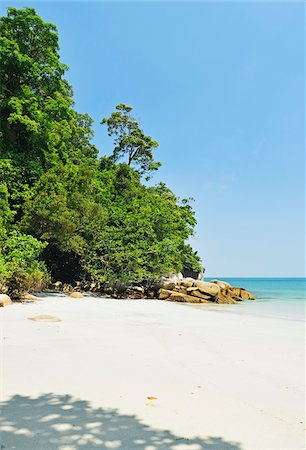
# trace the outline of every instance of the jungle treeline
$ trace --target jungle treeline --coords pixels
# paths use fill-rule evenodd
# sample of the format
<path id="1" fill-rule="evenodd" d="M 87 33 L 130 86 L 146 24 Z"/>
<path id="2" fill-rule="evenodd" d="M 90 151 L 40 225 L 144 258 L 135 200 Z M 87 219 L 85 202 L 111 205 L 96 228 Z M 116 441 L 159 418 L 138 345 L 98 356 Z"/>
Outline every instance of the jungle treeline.
<path id="1" fill-rule="evenodd" d="M 111 115 L 101 120 L 101 124 L 113 139 L 113 148 L 110 156 L 99 157 L 99 151 L 92 143 L 92 119 L 86 114 L 79 114 L 75 109 L 72 88 L 64 77 L 68 67 L 60 61 L 57 29 L 54 25 L 43 21 L 33 8 L 8 8 L 7 14 L 0 19 L 0 107 L 1 113 L 0 150 L 0 288 L 15 292 L 45 287 L 52 279 L 70 283 L 76 280 L 90 280 L 102 282 L 152 279 L 185 269 L 199 271 L 201 267 L 199 255 L 186 242 L 193 233 L 197 221 L 188 199 L 179 200 L 164 183 L 150 186 L 149 178 L 161 165 L 153 158 L 158 143 L 144 133 L 139 123 L 134 119 L 131 106 L 118 104 Z"/>

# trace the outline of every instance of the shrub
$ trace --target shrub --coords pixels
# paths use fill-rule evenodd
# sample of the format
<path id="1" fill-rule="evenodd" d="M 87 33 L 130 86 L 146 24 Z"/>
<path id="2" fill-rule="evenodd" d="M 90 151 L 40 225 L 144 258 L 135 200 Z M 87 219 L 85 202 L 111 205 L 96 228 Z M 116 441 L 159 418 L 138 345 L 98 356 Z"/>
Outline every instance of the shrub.
<path id="1" fill-rule="evenodd" d="M 46 245 L 29 235 L 23 234 L 16 231 L 11 231 L 3 241 L 0 252 L 0 287 L 2 284 L 2 289 L 8 290 L 8 293 L 14 297 L 19 295 L 20 293 L 35 289 L 41 289 L 45 286 L 49 279 L 49 275 L 43 262 L 39 260 L 39 255 Z"/>

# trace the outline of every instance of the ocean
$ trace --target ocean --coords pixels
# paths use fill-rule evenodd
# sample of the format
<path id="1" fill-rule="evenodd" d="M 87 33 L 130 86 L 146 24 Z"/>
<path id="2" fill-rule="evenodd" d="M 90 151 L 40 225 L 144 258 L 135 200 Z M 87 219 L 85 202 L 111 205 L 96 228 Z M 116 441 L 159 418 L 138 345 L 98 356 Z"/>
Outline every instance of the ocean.
<path id="1" fill-rule="evenodd" d="M 215 305 L 213 307 L 223 311 L 255 315 L 265 317 L 272 317 L 285 320 L 305 321 L 305 300 L 306 278 L 218 278 L 230 283 L 231 285 L 245 288 L 250 291 L 256 296 L 256 300 L 252 301 L 239 302 L 235 305 Z M 205 278 L 205 281 L 209 281 L 213 278 Z"/>

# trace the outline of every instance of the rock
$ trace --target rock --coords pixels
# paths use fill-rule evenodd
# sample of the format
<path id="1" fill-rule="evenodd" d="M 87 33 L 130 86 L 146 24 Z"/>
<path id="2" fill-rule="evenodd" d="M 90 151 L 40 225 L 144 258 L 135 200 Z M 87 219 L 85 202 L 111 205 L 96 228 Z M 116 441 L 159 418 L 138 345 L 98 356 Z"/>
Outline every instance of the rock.
<path id="1" fill-rule="evenodd" d="M 212 296 L 217 296 L 220 292 L 220 288 L 217 284 L 213 283 L 196 280 L 195 280 L 193 284 L 194 286 L 198 288 L 198 290 L 205 294 Z"/>
<path id="2" fill-rule="evenodd" d="M 137 286 L 131 286 L 133 287 L 129 287 L 126 291 L 126 297 L 134 299 L 139 299 L 144 298 L 144 293 L 145 291 L 143 287 Z"/>
<path id="3" fill-rule="evenodd" d="M 65 292 L 69 292 L 73 289 L 72 288 L 69 284 L 64 284 L 62 288 L 62 291 Z"/>
<path id="4" fill-rule="evenodd" d="M 8 286 L 4 285 L 5 284 L 0 284 L 0 294 L 7 294 L 8 290 Z"/>
<path id="5" fill-rule="evenodd" d="M 83 298 L 84 296 L 82 293 L 78 292 L 71 292 L 69 295 L 69 297 L 74 298 Z"/>
<path id="6" fill-rule="evenodd" d="M 193 286 L 193 282 L 187 281 L 183 281 L 182 284 L 182 286 L 186 288 L 191 287 Z"/>
<path id="7" fill-rule="evenodd" d="M 241 288 L 240 291 L 240 295 L 238 296 L 244 300 L 247 300 L 249 297 L 248 293 L 245 289 Z"/>
<path id="8" fill-rule="evenodd" d="M 170 301 L 182 302 L 193 303 L 200 303 L 205 302 L 207 301 L 197 297 L 195 297 L 185 294 L 177 292 L 174 292 L 165 300 Z"/>
<path id="9" fill-rule="evenodd" d="M 240 288 L 240 293 L 239 297 L 240 297 L 244 300 L 255 300 L 255 296 L 251 293 L 245 289 L 244 288 Z"/>
<path id="10" fill-rule="evenodd" d="M 134 286 L 130 288 L 129 289 L 139 292 L 144 293 L 144 287 L 140 286 Z"/>
<path id="11" fill-rule="evenodd" d="M 234 300 L 237 302 L 245 301 L 246 300 L 240 297 L 237 296 L 232 298 L 236 299 Z"/>
<path id="12" fill-rule="evenodd" d="M 191 295 L 192 292 L 197 291 L 198 291 L 198 288 L 196 287 L 190 287 L 186 288 L 186 293 L 190 295 Z"/>
<path id="13" fill-rule="evenodd" d="M 169 290 L 161 288 L 158 293 L 158 299 L 163 300 L 168 298 L 172 293 L 173 295 L 173 291 L 171 290 Z"/>
<path id="14" fill-rule="evenodd" d="M 210 296 L 206 294 L 204 294 L 198 290 L 197 291 L 197 287 L 196 290 L 192 291 L 191 294 L 191 295 L 199 298 L 203 300 L 211 301 L 215 301 L 215 297 Z"/>
<path id="15" fill-rule="evenodd" d="M 231 287 L 230 290 L 233 296 L 240 297 L 240 288 L 235 287 Z"/>
<path id="16" fill-rule="evenodd" d="M 27 293 L 23 294 L 21 294 L 19 298 L 22 300 L 39 300 L 38 297 L 35 296 L 31 294 Z"/>
<path id="17" fill-rule="evenodd" d="M 62 282 L 58 281 L 54 283 L 54 287 L 57 289 L 60 289 L 62 286 L 63 285 Z"/>
<path id="18" fill-rule="evenodd" d="M 235 304 L 236 302 L 236 300 L 232 297 L 223 293 L 221 293 L 217 296 L 216 301 L 217 303 L 222 304 Z"/>
<path id="19" fill-rule="evenodd" d="M 101 290 L 101 284 L 98 282 L 92 282 L 90 285 L 89 290 L 93 292 L 96 292 Z"/>
<path id="20" fill-rule="evenodd" d="M 196 279 L 194 279 L 190 277 L 186 277 L 188 278 L 184 278 L 180 281 L 180 285 L 181 285 L 187 288 L 190 287 L 192 287 L 195 280 Z"/>
<path id="21" fill-rule="evenodd" d="M 180 285 L 173 289 L 175 291 L 177 291 L 181 293 L 187 294 L 187 290 L 188 288 L 182 285 Z"/>
<path id="22" fill-rule="evenodd" d="M 4 307 L 9 305 L 12 304 L 12 300 L 10 298 L 7 294 L 0 294 L 0 307 Z"/>
<path id="23" fill-rule="evenodd" d="M 162 288 L 166 289 L 171 290 L 174 288 L 175 288 L 176 284 L 175 282 L 165 282 L 162 286 Z"/>
<path id="24" fill-rule="evenodd" d="M 170 290 L 174 288 L 180 280 L 182 278 L 182 274 L 178 273 L 180 274 L 174 274 L 168 277 L 161 277 L 156 283 L 155 281 L 155 285 L 158 289 L 161 288 L 166 289 L 170 289 Z"/>
<path id="25" fill-rule="evenodd" d="M 37 315 L 39 316 L 29 317 L 28 318 L 29 320 L 43 322 L 59 322 L 62 320 L 57 317 L 48 315 Z"/>
<path id="26" fill-rule="evenodd" d="M 221 289 L 231 288 L 231 285 L 228 283 L 224 281 L 216 280 L 212 280 L 211 283 L 217 284 L 220 288 Z"/>
<path id="27" fill-rule="evenodd" d="M 173 294 L 171 294 L 169 298 L 165 299 L 168 301 L 174 301 L 190 303 L 210 303 L 208 300 L 201 297 L 199 297 L 192 295 L 185 294 L 177 292 L 173 292 Z"/>
<path id="28" fill-rule="evenodd" d="M 110 295 L 112 295 L 114 292 L 114 288 L 111 286 L 106 286 L 104 289 L 104 293 Z"/>
<path id="29" fill-rule="evenodd" d="M 256 299 L 255 295 L 249 292 L 248 291 L 249 296 L 248 299 L 251 300 L 255 300 Z"/>

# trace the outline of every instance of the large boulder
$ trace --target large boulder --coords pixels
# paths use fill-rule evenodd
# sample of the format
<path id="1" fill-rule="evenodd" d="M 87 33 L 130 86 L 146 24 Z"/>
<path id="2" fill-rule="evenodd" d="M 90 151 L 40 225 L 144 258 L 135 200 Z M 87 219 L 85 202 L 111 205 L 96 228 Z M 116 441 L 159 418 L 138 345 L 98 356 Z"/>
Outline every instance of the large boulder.
<path id="1" fill-rule="evenodd" d="M 7 294 L 0 294 L 0 307 L 4 307 L 9 305 L 12 304 L 12 300 L 10 298 Z"/>
<path id="2" fill-rule="evenodd" d="M 190 295 L 193 293 L 191 292 L 198 291 L 198 288 L 193 286 L 194 287 L 190 287 L 186 288 L 186 292 L 189 296 Z"/>
<path id="3" fill-rule="evenodd" d="M 230 293 L 231 292 L 233 296 L 240 297 L 240 288 L 235 287 L 231 287 L 230 289 Z"/>
<path id="4" fill-rule="evenodd" d="M 71 292 L 69 295 L 69 297 L 74 298 L 82 298 L 85 296 L 80 292 Z"/>
<path id="5" fill-rule="evenodd" d="M 216 298 L 216 302 L 220 304 L 235 304 L 236 302 L 235 298 L 229 295 L 228 293 L 220 292 L 218 296 Z"/>
<path id="6" fill-rule="evenodd" d="M 219 289 L 224 289 L 231 288 L 231 285 L 228 283 L 224 281 L 218 280 L 213 280 L 210 282 L 216 284 L 221 288 Z"/>
<path id="7" fill-rule="evenodd" d="M 174 274 L 167 277 L 165 276 L 162 277 L 154 283 L 156 288 L 170 289 L 170 290 L 174 288 L 180 281 L 183 277 L 181 273 L 177 273 L 179 274 Z"/>
<path id="8" fill-rule="evenodd" d="M 182 285 L 177 285 L 179 286 L 176 286 L 171 290 L 182 293 L 187 294 L 187 290 L 188 288 Z"/>
<path id="9" fill-rule="evenodd" d="M 215 301 L 215 297 L 213 297 L 209 295 L 203 293 L 196 288 L 196 290 L 193 290 L 191 293 L 191 295 L 201 299 L 203 300 L 210 301 Z"/>
<path id="10" fill-rule="evenodd" d="M 208 301 L 197 297 L 196 297 L 178 292 L 174 292 L 165 300 L 170 301 L 180 302 L 195 303 L 203 303 Z"/>
<path id="11" fill-rule="evenodd" d="M 173 292 L 172 290 L 169 290 L 161 288 L 158 293 L 158 299 L 163 300 L 168 298 Z"/>
<path id="12" fill-rule="evenodd" d="M 21 294 L 19 297 L 20 300 L 25 300 L 32 301 L 39 300 L 39 298 L 34 295 L 27 293 L 23 293 L 25 294 Z"/>
<path id="13" fill-rule="evenodd" d="M 240 297 L 244 300 L 254 300 L 255 298 L 255 296 L 251 293 L 246 290 L 247 289 L 241 288 L 240 289 Z"/>
<path id="14" fill-rule="evenodd" d="M 179 285 L 186 287 L 186 288 L 194 286 L 193 285 L 194 281 L 196 281 L 196 280 L 190 277 L 187 277 L 180 280 Z"/>
<path id="15" fill-rule="evenodd" d="M 243 300 L 247 300 L 249 296 L 247 290 L 246 290 L 242 288 L 240 290 L 240 296 Z"/>
<path id="16" fill-rule="evenodd" d="M 161 288 L 165 289 L 170 290 L 174 289 L 176 285 L 176 283 L 172 281 L 162 281 L 160 285 L 161 287 Z"/>
<path id="17" fill-rule="evenodd" d="M 205 294 L 212 296 L 217 296 L 220 292 L 220 288 L 217 284 L 209 282 L 205 282 L 200 280 L 195 280 L 193 284 L 193 286 L 198 288 L 198 290 Z"/>
<path id="18" fill-rule="evenodd" d="M 160 289 L 159 292 L 158 297 L 160 300 L 164 300 L 177 302 L 196 303 L 205 303 L 209 302 L 207 300 L 200 297 L 193 296 L 182 292 Z"/>
<path id="19" fill-rule="evenodd" d="M 256 299 L 255 295 L 249 292 L 248 293 L 249 297 L 247 298 L 250 300 L 255 300 Z"/>

